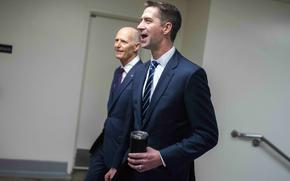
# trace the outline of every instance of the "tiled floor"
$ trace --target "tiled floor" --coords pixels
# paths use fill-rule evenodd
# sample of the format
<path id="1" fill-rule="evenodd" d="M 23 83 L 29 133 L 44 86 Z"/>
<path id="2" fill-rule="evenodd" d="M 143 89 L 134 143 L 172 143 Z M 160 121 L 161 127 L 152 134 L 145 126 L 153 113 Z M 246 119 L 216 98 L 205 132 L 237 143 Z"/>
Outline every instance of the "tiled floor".
<path id="1" fill-rule="evenodd" d="M 84 177 L 86 173 L 86 171 L 76 170 L 78 171 L 73 171 L 71 179 L 49 179 L 45 178 L 47 179 L 32 178 L 28 178 L 12 177 L 1 177 L 0 175 L 0 181 L 83 181 L 84 179 Z"/>

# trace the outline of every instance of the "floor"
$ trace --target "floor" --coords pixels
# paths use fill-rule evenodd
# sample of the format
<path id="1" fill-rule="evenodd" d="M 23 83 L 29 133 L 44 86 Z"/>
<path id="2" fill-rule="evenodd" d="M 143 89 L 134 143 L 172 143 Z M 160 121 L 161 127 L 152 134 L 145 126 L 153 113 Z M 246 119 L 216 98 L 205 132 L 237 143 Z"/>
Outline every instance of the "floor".
<path id="1" fill-rule="evenodd" d="M 89 150 L 81 149 L 77 149 L 77 153 L 75 163 L 74 169 L 70 179 L 50 179 L 46 178 L 42 179 L 38 178 L 28 178 L 14 177 L 0 176 L 0 181 L 83 181 L 87 171 L 86 170 L 89 164 Z"/>
<path id="2" fill-rule="evenodd" d="M 1 177 L 0 175 L 0 181 L 83 181 L 84 179 L 84 177 L 86 173 L 86 171 L 82 170 L 77 170 L 73 171 L 71 179 L 50 179 L 44 178 L 46 179 L 32 178 L 28 178 L 12 177 Z"/>

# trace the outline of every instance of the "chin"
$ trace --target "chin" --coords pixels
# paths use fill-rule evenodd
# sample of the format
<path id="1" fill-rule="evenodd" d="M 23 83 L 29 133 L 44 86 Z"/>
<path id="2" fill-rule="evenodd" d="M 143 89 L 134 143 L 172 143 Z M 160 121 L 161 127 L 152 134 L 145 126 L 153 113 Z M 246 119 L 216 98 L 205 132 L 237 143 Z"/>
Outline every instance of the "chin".
<path id="1" fill-rule="evenodd" d="M 142 48 L 148 46 L 148 42 L 144 40 L 142 40 L 140 41 L 141 45 Z"/>
<path id="2" fill-rule="evenodd" d="M 114 56 L 118 59 L 122 59 L 124 57 L 122 56 L 117 54 L 117 55 Z"/>
<path id="3" fill-rule="evenodd" d="M 120 57 L 116 56 L 117 61 L 118 60 L 123 59 Z"/>
<path id="4" fill-rule="evenodd" d="M 142 43 L 141 44 L 142 49 L 143 48 L 147 48 L 148 47 L 148 43 L 146 42 Z"/>

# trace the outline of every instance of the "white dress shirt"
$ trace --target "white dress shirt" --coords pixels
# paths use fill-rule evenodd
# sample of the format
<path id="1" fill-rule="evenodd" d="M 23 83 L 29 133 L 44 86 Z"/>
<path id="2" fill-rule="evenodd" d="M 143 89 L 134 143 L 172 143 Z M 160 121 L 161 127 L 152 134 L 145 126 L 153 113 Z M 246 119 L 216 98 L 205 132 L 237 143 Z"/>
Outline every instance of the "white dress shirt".
<path id="1" fill-rule="evenodd" d="M 124 79 L 133 66 L 140 60 L 140 58 L 138 54 L 137 56 L 124 66 L 122 66 L 120 67 L 124 69 L 124 73 L 123 71 L 122 76 L 121 83 L 122 83 Z"/>
<path id="2" fill-rule="evenodd" d="M 151 99 L 151 98 L 158 82 L 163 71 L 168 62 L 175 52 L 175 47 L 173 47 L 169 50 L 158 59 L 156 60 L 155 61 L 158 62 L 158 64 L 155 70 L 153 78 L 153 83 L 150 96 L 150 101 Z M 149 71 L 147 71 L 146 79 L 143 86 L 143 91 L 142 96 L 143 96 L 145 88 L 145 83 L 147 82 Z M 154 61 L 152 55 L 150 61 Z"/>

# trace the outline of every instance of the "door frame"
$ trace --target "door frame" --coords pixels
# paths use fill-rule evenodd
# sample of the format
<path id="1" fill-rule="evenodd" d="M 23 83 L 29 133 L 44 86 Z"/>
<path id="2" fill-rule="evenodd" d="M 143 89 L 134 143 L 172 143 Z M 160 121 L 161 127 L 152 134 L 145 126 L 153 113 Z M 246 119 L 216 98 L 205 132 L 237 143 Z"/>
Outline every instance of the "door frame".
<path id="1" fill-rule="evenodd" d="M 79 103 L 78 110 L 77 122 L 75 138 L 74 151 L 73 165 L 73 169 L 83 170 L 87 170 L 89 168 L 81 166 L 76 166 L 76 162 L 78 154 L 78 142 L 79 130 L 81 119 L 81 115 L 82 103 L 84 94 L 85 78 L 86 71 L 88 58 L 88 53 L 90 37 L 91 26 L 92 22 L 92 18 L 100 17 L 101 18 L 107 18 L 116 20 L 127 21 L 134 23 L 138 23 L 140 19 L 131 17 L 118 15 L 114 14 L 101 12 L 92 10 L 94 11 L 89 11 L 89 17 L 87 29 L 86 40 L 85 54 L 83 67 L 82 74 L 81 86 Z M 85 150 L 80 150 L 81 154 L 86 154 L 85 158 L 86 157 L 89 156 L 88 151 L 90 150 L 83 151 Z"/>

